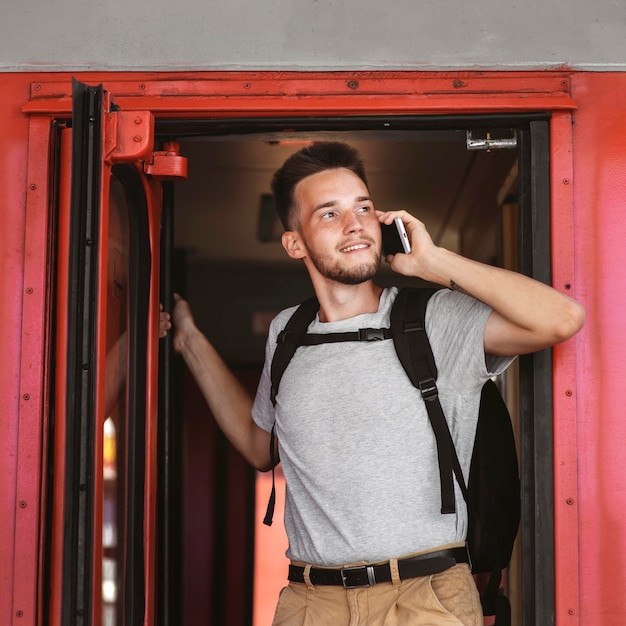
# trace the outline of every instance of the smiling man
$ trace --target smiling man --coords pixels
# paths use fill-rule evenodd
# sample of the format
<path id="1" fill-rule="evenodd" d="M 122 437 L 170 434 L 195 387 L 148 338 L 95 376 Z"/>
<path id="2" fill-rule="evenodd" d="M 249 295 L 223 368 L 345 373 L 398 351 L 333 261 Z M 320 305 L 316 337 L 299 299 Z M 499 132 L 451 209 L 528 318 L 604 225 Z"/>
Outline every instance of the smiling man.
<path id="1" fill-rule="evenodd" d="M 376 310 L 381 289 L 371 282 L 380 268 L 381 256 L 381 233 L 380 224 L 364 181 L 354 172 L 344 167 L 326 170 L 307 176 L 295 185 L 293 203 L 297 210 L 292 214 L 290 210 L 278 209 L 282 220 L 297 224 L 294 230 L 287 229 L 282 238 L 282 243 L 289 256 L 295 259 L 302 259 L 310 275 L 315 291 L 321 290 L 333 300 L 346 298 L 358 285 L 363 293 L 369 292 L 372 297 L 370 308 Z M 274 180 L 274 190 L 280 185 L 281 179 L 277 175 Z M 332 315 L 331 311 L 322 311 L 322 320 L 327 314 Z"/>
<path id="2" fill-rule="evenodd" d="M 174 344 L 195 377 L 220 427 L 242 454 L 258 469 L 271 468 L 270 433 L 275 428 L 275 458 L 280 458 L 286 480 L 285 520 L 291 563 L 288 586 L 281 592 L 274 625 L 390 626 L 425 625 L 483 625 L 479 597 L 471 575 L 466 548 L 467 512 L 463 496 L 457 492 L 455 513 L 442 515 L 436 445 L 423 401 L 404 372 L 391 341 L 326 343 L 297 350 L 284 374 L 275 404 L 270 398 L 272 359 L 278 336 L 297 307 L 282 311 L 271 324 L 266 351 L 266 363 L 253 403 L 206 338 L 197 329 L 187 303 L 177 296 L 172 318 L 175 329 Z M 584 311 L 578 303 L 550 287 L 516 273 L 478 263 L 434 245 L 423 224 L 405 211 L 378 213 L 370 196 L 362 161 L 352 147 L 338 142 L 318 142 L 291 156 L 274 176 L 272 187 L 285 232 L 281 240 L 288 255 L 306 264 L 320 307 L 308 331 L 314 333 L 341 333 L 366 328 L 388 328 L 397 288 L 383 289 L 373 281 L 381 263 L 381 225 L 402 217 L 413 251 L 385 258 L 394 271 L 445 286 L 429 299 L 425 325 L 439 372 L 437 384 L 462 467 L 467 475 L 476 427 L 481 388 L 487 379 L 502 372 L 517 355 L 545 348 L 572 337 L 584 324 Z M 368 574 L 353 587 L 351 566 Z M 162 314 L 161 336 L 170 328 L 170 315 Z"/>

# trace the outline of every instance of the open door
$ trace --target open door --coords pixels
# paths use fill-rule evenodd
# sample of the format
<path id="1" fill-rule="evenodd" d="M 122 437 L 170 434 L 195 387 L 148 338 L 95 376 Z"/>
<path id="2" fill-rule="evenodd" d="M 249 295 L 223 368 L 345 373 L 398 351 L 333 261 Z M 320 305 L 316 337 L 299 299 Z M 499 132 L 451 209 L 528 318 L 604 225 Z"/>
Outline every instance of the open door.
<path id="1" fill-rule="evenodd" d="M 56 488 L 53 500 L 50 623 L 67 625 L 100 624 L 111 626 L 154 623 L 154 593 L 157 481 L 157 411 L 159 285 L 162 179 L 186 175 L 186 163 L 172 148 L 158 153 L 153 150 L 154 122 L 150 111 L 120 111 L 102 87 L 91 87 L 74 81 L 72 125 L 62 132 L 59 203 L 54 475 Z"/>

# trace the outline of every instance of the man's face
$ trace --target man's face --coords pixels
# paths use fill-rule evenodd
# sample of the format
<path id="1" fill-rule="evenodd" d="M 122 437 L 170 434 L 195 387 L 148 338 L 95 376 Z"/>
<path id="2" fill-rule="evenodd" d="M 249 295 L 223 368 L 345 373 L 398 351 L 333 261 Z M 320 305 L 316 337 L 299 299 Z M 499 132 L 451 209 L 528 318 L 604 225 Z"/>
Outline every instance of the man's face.
<path id="1" fill-rule="evenodd" d="M 349 170 L 341 168 L 319 172 L 300 181 L 296 187 L 294 195 L 299 216 L 300 227 L 298 232 L 305 249 L 302 257 L 310 272 L 316 272 L 327 279 L 346 284 L 358 284 L 372 279 L 380 267 L 381 251 L 381 230 L 368 189 L 358 176 Z"/>

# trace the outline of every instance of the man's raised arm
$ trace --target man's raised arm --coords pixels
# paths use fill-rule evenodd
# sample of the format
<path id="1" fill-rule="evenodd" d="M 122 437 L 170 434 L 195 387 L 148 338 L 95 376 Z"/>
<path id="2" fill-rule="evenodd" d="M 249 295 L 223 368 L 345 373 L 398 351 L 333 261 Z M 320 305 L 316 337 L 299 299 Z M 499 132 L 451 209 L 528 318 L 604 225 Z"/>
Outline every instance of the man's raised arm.
<path id="1" fill-rule="evenodd" d="M 412 250 L 410 254 L 397 254 L 388 258 L 393 270 L 405 275 L 418 277 L 454 289 L 460 290 L 490 306 L 494 310 L 487 322 L 484 339 L 485 352 L 497 355 L 514 355 L 530 353 L 549 347 L 566 340 L 580 330 L 585 320 L 585 311 L 579 303 L 549 286 L 518 273 L 474 261 L 434 245 L 422 222 L 405 212 L 401 211 L 379 214 L 379 220 L 390 224 L 394 217 L 402 217 L 411 240 Z"/>
<path id="2" fill-rule="evenodd" d="M 251 416 L 252 399 L 247 391 L 240 383 L 212 345 L 196 326 L 188 303 L 176 294 L 174 308 L 171 316 L 165 312 L 161 312 L 160 337 L 164 337 L 174 323 L 173 347 L 183 358 L 187 366 L 194 377 L 220 429 L 233 445 L 251 465 L 260 470 L 268 470 L 271 466 L 269 447 L 270 435 L 255 424 Z"/>

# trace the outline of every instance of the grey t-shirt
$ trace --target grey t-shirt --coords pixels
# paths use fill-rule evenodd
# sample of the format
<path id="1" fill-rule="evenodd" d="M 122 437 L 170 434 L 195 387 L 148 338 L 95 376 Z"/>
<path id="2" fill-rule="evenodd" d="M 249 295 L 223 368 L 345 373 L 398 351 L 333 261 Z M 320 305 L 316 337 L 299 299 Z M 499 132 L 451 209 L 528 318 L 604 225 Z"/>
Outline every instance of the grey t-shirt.
<path id="1" fill-rule="evenodd" d="M 331 343 L 298 348 L 281 380 L 275 411 L 270 399 L 270 366 L 278 335 L 296 307 L 282 311 L 271 324 L 266 350 L 266 360 L 253 408 L 253 420 L 268 432 L 275 421 L 281 461 L 286 481 L 285 524 L 289 542 L 287 557 L 321 566 L 331 566 L 393 558 L 466 539 L 467 513 L 462 494 L 456 485 L 457 514 L 442 515 L 439 473 L 435 440 L 421 396 L 411 384 L 398 359 L 392 341 Z M 485 357 L 483 342 L 484 327 L 491 309 L 477 300 L 457 292 L 442 289 L 429 299 L 425 324 L 437 364 L 439 396 L 467 479 L 482 385 L 487 378 L 504 370 L 513 359 Z M 394 287 L 383 291 L 378 312 L 323 324 L 317 317 L 309 327 L 309 332 L 344 332 L 366 327 L 389 327 L 391 307 L 398 290 Z"/>

